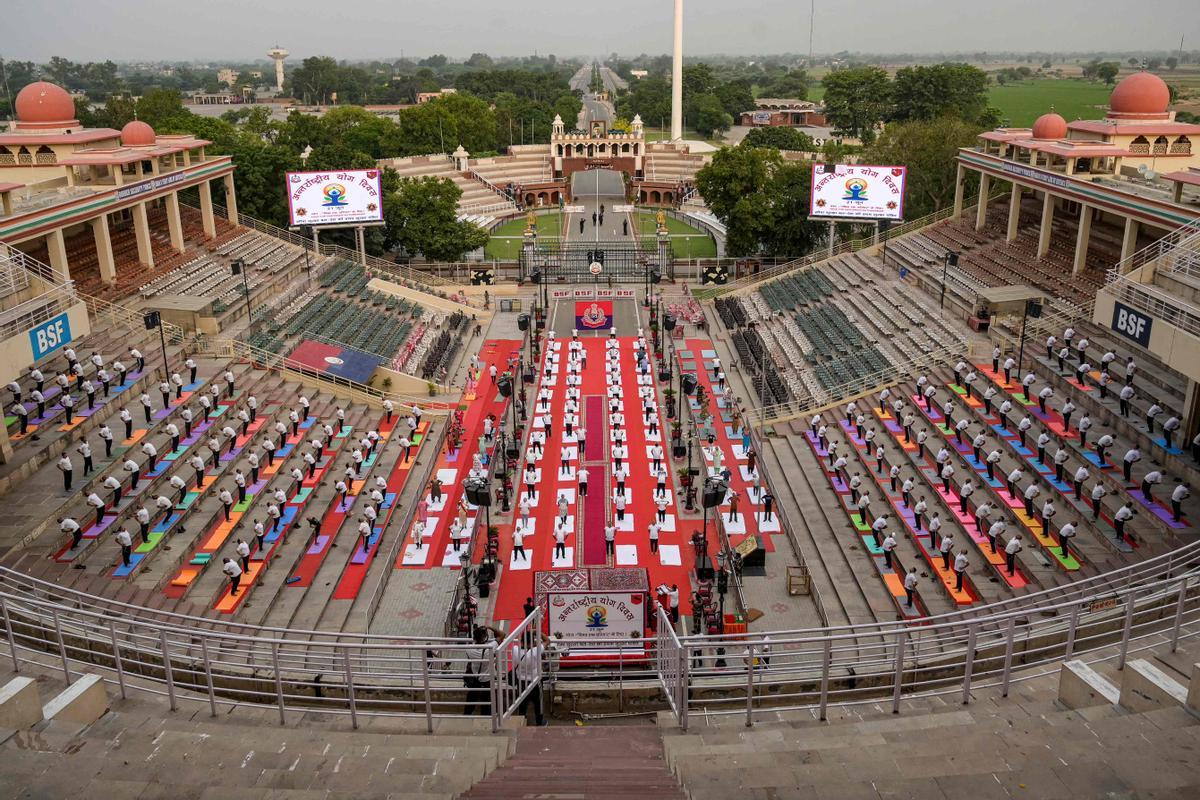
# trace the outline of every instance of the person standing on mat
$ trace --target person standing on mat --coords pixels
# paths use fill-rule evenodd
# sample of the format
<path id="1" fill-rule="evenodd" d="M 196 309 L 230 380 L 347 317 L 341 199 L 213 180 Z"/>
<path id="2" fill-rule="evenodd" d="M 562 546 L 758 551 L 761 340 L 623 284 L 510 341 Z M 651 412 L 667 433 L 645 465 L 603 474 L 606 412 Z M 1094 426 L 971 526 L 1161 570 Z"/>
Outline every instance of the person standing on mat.
<path id="1" fill-rule="evenodd" d="M 615 502 L 616 518 L 619 524 L 624 520 L 626 505 L 625 497 L 623 493 L 619 493 L 616 497 Z"/>
<path id="2" fill-rule="evenodd" d="M 615 538 L 616 528 L 611 521 L 605 526 L 605 539 L 606 555 L 614 555 L 615 551 Z"/>
<path id="3" fill-rule="evenodd" d="M 648 527 L 649 544 L 651 553 L 657 553 L 658 550 L 660 527 L 657 522 L 652 522 Z"/>
<path id="4" fill-rule="evenodd" d="M 524 535 L 519 528 L 513 531 L 513 556 L 515 560 L 519 556 L 520 560 L 524 561 L 528 561 L 523 545 Z"/>
<path id="5" fill-rule="evenodd" d="M 565 544 L 567 532 L 565 525 L 557 525 L 555 531 L 555 539 L 554 560 L 566 560 L 566 553 Z"/>

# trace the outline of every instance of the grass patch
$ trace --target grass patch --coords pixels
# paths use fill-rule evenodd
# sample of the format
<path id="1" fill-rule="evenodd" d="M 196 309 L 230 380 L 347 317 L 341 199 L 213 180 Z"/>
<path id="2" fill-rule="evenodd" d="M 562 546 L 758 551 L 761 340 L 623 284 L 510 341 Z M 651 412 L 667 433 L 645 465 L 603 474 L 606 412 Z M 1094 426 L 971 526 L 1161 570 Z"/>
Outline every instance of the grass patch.
<path id="1" fill-rule="evenodd" d="M 518 260 L 524 242 L 523 237 L 526 225 L 525 215 L 513 218 L 496 228 L 484 249 L 485 257 L 489 260 L 506 261 L 510 262 Z M 560 214 L 556 211 L 536 215 L 539 237 L 556 238 L 560 235 Z"/>
<path id="2" fill-rule="evenodd" d="M 681 259 L 704 258 L 715 258 L 717 254 L 716 243 L 707 232 L 675 218 L 668 216 L 665 221 L 670 235 L 675 257 Z M 641 236 L 654 236 L 657 229 L 656 212 L 642 211 L 636 214 L 638 231 Z"/>
<path id="3" fill-rule="evenodd" d="M 993 85 L 989 88 L 989 103 L 1000 111 L 1000 117 L 1013 127 L 1030 127 L 1037 118 L 1053 109 L 1070 122 L 1079 119 L 1102 119 L 1112 88 L 1104 84 L 1072 79 L 1033 79 L 1003 86 Z"/>

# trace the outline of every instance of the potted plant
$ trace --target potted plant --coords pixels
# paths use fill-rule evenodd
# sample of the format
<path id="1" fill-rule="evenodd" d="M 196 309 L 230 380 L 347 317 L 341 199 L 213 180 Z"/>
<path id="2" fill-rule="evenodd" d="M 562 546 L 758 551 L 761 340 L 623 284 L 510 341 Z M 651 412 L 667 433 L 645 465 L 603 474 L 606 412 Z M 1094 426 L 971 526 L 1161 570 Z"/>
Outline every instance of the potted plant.
<path id="1" fill-rule="evenodd" d="M 666 415 L 669 420 L 674 419 L 674 413 L 675 409 L 674 405 L 675 391 L 669 387 L 664 390 L 664 398 L 666 406 Z"/>

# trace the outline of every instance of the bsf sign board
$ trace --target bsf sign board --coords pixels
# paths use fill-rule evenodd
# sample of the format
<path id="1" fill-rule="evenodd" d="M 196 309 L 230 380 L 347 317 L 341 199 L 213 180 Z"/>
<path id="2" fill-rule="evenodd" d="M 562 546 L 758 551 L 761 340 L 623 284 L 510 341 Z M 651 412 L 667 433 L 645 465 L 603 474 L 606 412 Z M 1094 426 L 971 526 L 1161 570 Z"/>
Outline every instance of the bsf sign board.
<path id="1" fill-rule="evenodd" d="M 1153 320 L 1149 315 L 1118 302 L 1115 301 L 1111 326 L 1113 330 L 1144 347 L 1149 347 Z"/>
<path id="2" fill-rule="evenodd" d="M 573 641 L 611 639 L 629 639 L 644 632 L 646 605 L 645 592 L 616 592 L 562 591 L 550 593 L 548 597 L 549 615 L 549 634 L 552 638 L 559 633 Z"/>
<path id="3" fill-rule="evenodd" d="M 72 339 L 69 319 L 67 313 L 62 313 L 30 330 L 29 334 L 33 358 L 36 361 L 66 345 Z"/>
<path id="4" fill-rule="evenodd" d="M 903 220 L 906 167 L 855 165 L 831 165 L 813 164 L 810 217 L 838 219 Z"/>
<path id="5" fill-rule="evenodd" d="M 286 176 L 291 226 L 350 225 L 383 222 L 381 171 L 372 169 L 322 172 L 289 172 Z"/>

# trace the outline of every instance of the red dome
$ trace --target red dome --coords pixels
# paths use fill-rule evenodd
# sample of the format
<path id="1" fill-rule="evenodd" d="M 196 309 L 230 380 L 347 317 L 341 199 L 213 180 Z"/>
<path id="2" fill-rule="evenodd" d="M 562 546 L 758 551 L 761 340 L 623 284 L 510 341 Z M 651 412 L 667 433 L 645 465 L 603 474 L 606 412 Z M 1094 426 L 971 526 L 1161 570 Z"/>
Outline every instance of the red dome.
<path id="1" fill-rule="evenodd" d="M 1035 122 L 1032 129 L 1032 135 L 1034 139 L 1043 139 L 1050 140 L 1067 138 L 1068 132 L 1067 122 L 1061 115 L 1052 112 L 1040 116 Z"/>
<path id="2" fill-rule="evenodd" d="M 121 131 L 121 141 L 123 145 L 131 147 L 152 145 L 156 144 L 156 133 L 150 125 L 137 119 L 126 124 Z"/>
<path id="3" fill-rule="evenodd" d="M 64 88 L 45 81 L 35 81 L 17 93 L 17 120 L 21 122 L 45 123 L 50 122 L 72 122 L 75 118 L 75 102 Z"/>
<path id="4" fill-rule="evenodd" d="M 1112 112 L 1126 114 L 1161 114 L 1166 112 L 1170 101 L 1170 92 L 1164 81 L 1157 76 L 1147 72 L 1139 72 L 1122 79 L 1114 89 L 1110 98 L 1110 108 Z"/>

